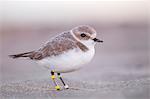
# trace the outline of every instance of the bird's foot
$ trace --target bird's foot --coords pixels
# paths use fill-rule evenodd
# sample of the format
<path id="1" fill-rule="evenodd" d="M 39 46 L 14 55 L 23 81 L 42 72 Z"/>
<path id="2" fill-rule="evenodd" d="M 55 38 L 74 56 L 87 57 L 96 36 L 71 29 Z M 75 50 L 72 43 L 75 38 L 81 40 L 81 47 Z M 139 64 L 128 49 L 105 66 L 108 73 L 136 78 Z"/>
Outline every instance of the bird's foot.
<path id="1" fill-rule="evenodd" d="M 64 86 L 65 89 L 69 89 L 69 86 L 67 85 Z"/>
<path id="2" fill-rule="evenodd" d="M 55 89 L 58 91 L 61 89 L 59 85 L 55 86 Z"/>

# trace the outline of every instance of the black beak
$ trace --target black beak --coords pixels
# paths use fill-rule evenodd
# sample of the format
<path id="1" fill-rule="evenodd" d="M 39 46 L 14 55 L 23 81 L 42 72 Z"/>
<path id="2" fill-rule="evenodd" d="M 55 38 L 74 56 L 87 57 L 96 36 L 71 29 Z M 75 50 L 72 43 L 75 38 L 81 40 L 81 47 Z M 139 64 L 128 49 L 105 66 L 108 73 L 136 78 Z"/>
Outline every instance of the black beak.
<path id="1" fill-rule="evenodd" d="M 99 42 L 103 43 L 103 41 L 96 38 L 92 39 L 95 41 L 93 42 Z"/>

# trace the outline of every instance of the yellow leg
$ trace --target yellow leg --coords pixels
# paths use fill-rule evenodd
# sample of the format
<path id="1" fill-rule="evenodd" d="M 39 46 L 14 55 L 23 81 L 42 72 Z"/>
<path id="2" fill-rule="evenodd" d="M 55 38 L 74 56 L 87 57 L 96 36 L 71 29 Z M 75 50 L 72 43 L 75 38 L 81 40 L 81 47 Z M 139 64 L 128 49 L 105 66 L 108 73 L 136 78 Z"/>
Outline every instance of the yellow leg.
<path id="1" fill-rule="evenodd" d="M 55 85 L 55 89 L 58 90 L 60 90 L 60 86 L 56 83 L 55 78 L 56 78 L 54 74 L 54 71 L 51 71 L 51 78 L 53 81 Z"/>

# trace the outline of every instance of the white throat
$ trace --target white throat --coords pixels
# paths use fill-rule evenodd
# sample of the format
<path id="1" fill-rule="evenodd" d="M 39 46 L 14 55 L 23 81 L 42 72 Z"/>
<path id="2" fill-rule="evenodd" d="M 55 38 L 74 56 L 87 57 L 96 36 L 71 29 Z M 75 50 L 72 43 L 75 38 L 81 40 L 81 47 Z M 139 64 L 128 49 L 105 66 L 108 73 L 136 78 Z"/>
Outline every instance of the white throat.
<path id="1" fill-rule="evenodd" d="M 96 44 L 93 40 L 89 39 L 90 40 L 80 40 L 80 42 L 89 48 L 89 49 L 94 48 L 95 44 Z"/>

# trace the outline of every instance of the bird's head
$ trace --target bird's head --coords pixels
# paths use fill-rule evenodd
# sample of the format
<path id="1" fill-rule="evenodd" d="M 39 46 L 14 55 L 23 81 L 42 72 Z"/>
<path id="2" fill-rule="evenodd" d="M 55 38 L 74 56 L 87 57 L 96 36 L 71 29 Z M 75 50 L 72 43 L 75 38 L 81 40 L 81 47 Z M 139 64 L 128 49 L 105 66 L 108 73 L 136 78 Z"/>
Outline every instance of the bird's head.
<path id="1" fill-rule="evenodd" d="M 72 29 L 71 31 L 76 39 L 81 42 L 84 43 L 92 44 L 93 45 L 94 43 L 94 46 L 96 42 L 101 42 L 102 44 L 103 41 L 96 38 L 97 33 L 96 33 L 95 29 L 92 28 L 92 27 L 85 25 L 80 25 L 82 26 L 78 26 Z"/>

